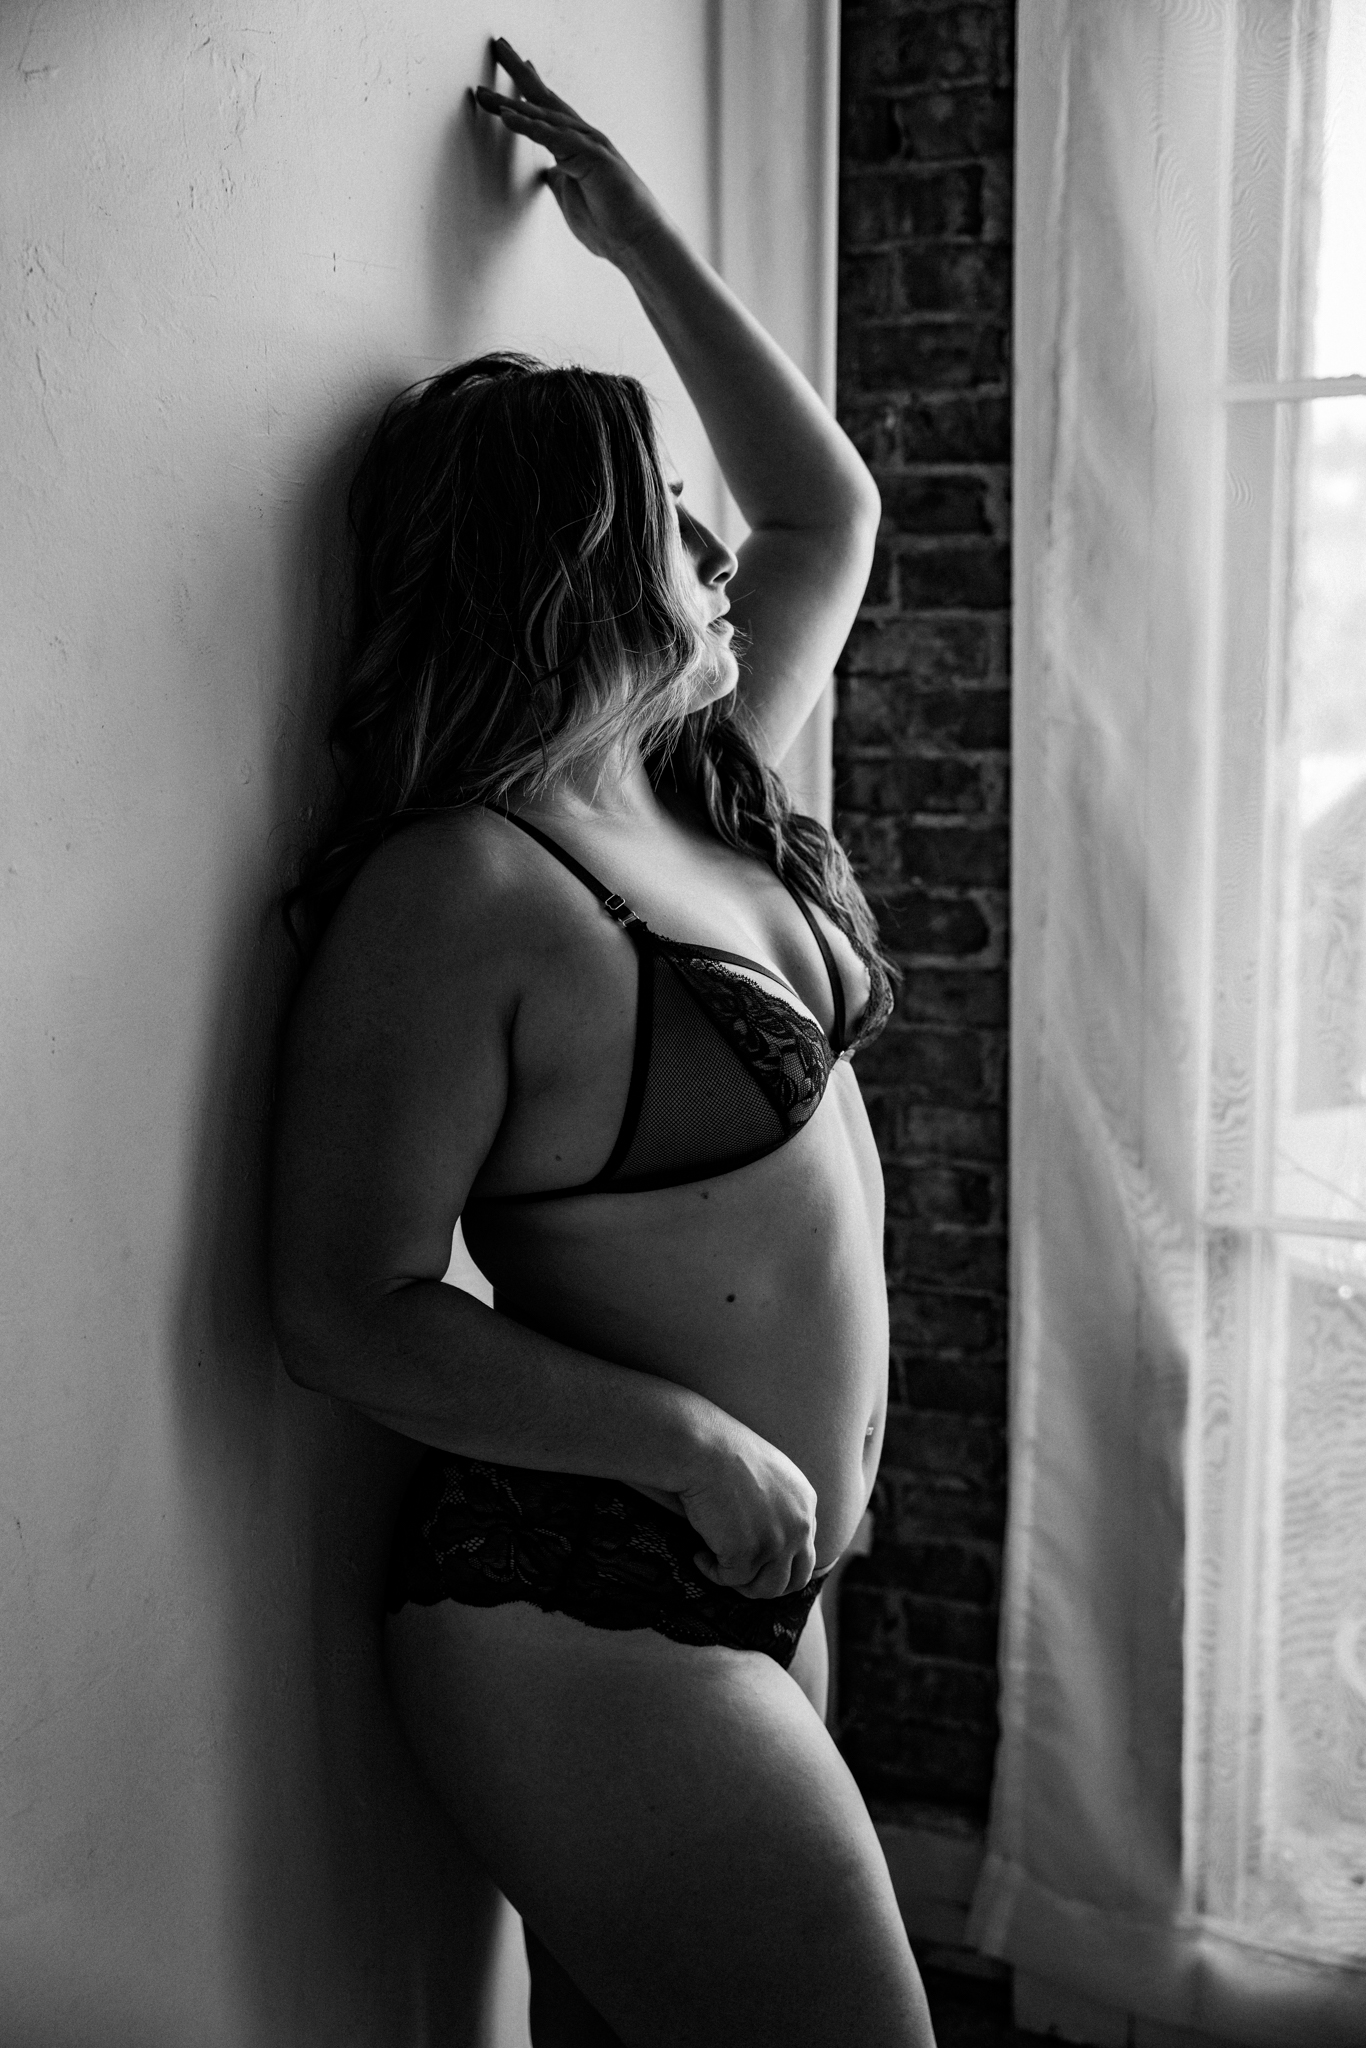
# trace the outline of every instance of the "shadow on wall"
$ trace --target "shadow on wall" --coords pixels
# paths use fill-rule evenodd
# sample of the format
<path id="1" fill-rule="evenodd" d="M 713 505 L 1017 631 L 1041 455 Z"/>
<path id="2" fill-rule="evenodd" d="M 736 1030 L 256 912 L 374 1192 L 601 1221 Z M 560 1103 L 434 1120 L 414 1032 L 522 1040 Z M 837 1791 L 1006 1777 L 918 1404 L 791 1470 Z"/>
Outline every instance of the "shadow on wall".
<path id="1" fill-rule="evenodd" d="M 215 1737 L 230 1752 L 221 1778 L 233 1789 L 220 1860 L 232 1890 L 223 1904 L 253 2048 L 350 2042 L 494 2044 L 508 2039 L 505 1997 L 518 1965 L 496 1960 L 516 1927 L 493 1888 L 434 1809 L 389 1710 L 379 1654 L 383 1571 L 392 1516 L 417 1449 L 343 1406 L 295 1388 L 280 1367 L 265 1304 L 265 1214 L 271 1095 L 277 1045 L 298 974 L 279 914 L 279 892 L 332 787 L 324 738 L 341 669 L 348 609 L 346 487 L 392 386 L 375 389 L 306 470 L 276 540 L 281 614 L 288 623 L 279 654 L 267 845 L 226 885 L 219 993 L 205 1051 L 178 1308 L 180 1379 L 177 1395 L 183 1466 L 225 1635 L 222 1666 L 234 1678 Z M 456 360 L 495 247 L 535 189 L 512 193 L 509 138 L 476 139 L 468 104 L 455 118 L 431 213 L 432 299 Z"/>
<path id="2" fill-rule="evenodd" d="M 470 90 L 451 117 L 447 130 L 445 154 L 437 175 L 428 217 L 428 271 L 432 322 L 454 336 L 467 329 L 472 314 L 482 312 L 482 289 L 500 245 L 505 249 L 526 212 L 542 197 L 550 203 L 538 173 L 518 184 L 513 176 L 514 138 L 501 124 L 479 113 Z M 491 55 L 486 48 L 480 83 L 507 91 L 508 80 L 497 81 Z"/>

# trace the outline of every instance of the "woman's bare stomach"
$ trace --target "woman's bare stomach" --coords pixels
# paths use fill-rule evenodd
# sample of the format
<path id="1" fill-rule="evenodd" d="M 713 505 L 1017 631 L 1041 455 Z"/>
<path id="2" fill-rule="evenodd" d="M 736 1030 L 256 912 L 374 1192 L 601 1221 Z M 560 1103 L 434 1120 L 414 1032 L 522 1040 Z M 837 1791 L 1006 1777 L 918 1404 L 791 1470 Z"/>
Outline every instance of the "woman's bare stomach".
<path id="1" fill-rule="evenodd" d="M 825 1569 L 847 1545 L 866 1504 L 881 1447 L 886 1395 L 887 1316 L 882 1254 L 882 1179 L 872 1135 L 852 1071 L 837 1065 L 815 1118 L 797 1137 L 761 1161 L 711 1179 L 644 1193 L 598 1194 L 539 1204 L 478 1204 L 465 1215 L 466 1246 L 494 1287 L 498 1309 L 578 1349 L 670 1379 L 704 1395 L 791 1456 L 817 1491 L 817 1569 Z"/>

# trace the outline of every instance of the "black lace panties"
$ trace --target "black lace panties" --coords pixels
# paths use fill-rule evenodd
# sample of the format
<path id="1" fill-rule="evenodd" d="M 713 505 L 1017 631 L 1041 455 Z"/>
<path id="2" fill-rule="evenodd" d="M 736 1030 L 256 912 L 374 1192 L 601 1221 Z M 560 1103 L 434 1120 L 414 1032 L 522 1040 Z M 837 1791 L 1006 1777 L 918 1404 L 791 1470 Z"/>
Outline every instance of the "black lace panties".
<path id="1" fill-rule="evenodd" d="M 626 1485 L 605 1479 L 518 1468 L 430 1449 L 420 1462 L 403 1500 L 391 1559 L 387 1606 L 392 1613 L 408 1602 L 430 1606 L 448 1598 L 464 1605 L 493 1606 L 522 1601 L 600 1628 L 623 1630 L 648 1628 L 681 1643 L 759 1650 L 788 1668 L 821 1585 L 815 1578 L 801 1591 L 758 1601 L 712 1583 L 692 1563 L 700 1541 L 686 1520 Z"/>

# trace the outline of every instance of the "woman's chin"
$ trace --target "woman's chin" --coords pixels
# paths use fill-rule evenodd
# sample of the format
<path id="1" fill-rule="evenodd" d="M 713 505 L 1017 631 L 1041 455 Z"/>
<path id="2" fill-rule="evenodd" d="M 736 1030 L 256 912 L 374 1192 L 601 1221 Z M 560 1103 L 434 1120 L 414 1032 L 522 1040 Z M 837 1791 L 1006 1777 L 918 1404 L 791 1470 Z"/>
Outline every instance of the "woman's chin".
<path id="1" fill-rule="evenodd" d="M 699 692 L 696 708 L 700 709 L 731 696 L 737 688 L 739 677 L 738 661 L 727 646 L 718 650 L 718 657 L 713 674 Z"/>

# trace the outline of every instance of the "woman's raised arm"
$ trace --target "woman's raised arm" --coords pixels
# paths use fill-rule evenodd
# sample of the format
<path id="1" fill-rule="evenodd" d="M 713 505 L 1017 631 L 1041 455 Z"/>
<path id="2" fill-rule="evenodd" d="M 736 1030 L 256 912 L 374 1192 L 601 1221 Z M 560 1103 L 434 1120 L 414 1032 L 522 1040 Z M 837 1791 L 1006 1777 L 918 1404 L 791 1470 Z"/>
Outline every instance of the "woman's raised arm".
<path id="1" fill-rule="evenodd" d="M 880 509 L 877 488 L 852 444 L 795 366 L 723 282 L 695 252 L 611 142 L 544 85 L 533 67 L 500 38 L 493 50 L 521 95 L 516 100 L 479 87 L 477 102 L 509 127 L 550 149 L 556 164 L 545 175 L 571 229 L 590 251 L 615 263 L 629 279 L 695 403 L 728 485 L 751 530 L 729 589 L 732 620 L 749 639 L 740 693 L 769 760 L 781 758 L 813 706 L 853 623 L 869 574 Z"/>

